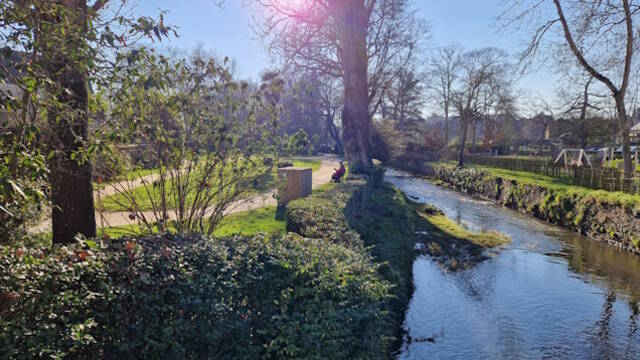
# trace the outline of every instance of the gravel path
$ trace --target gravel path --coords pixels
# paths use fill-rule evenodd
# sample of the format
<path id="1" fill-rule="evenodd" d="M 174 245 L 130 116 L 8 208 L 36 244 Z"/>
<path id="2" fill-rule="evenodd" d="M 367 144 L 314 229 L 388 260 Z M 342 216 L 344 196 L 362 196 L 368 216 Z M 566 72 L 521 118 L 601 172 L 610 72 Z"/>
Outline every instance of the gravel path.
<path id="1" fill-rule="evenodd" d="M 275 189 L 244 200 L 239 200 L 227 209 L 226 214 L 251 210 L 267 206 L 277 205 L 277 201 L 275 197 Z M 130 212 L 106 212 L 102 213 L 96 212 L 97 227 L 117 227 L 130 225 L 138 222 L 129 218 Z M 322 163 L 319 169 L 312 174 L 312 189 L 330 182 L 334 169 L 339 166 L 339 159 L 334 157 L 322 157 Z M 148 183 L 155 179 L 155 175 L 149 175 L 141 179 L 129 181 L 126 187 L 130 188 L 143 185 L 144 182 Z M 45 232 L 51 230 L 51 224 L 49 219 L 39 224 L 33 232 Z M 100 191 L 101 196 L 112 195 L 118 192 L 114 185 L 109 185 Z M 154 219 L 154 215 L 153 211 L 145 211 L 141 214 L 147 219 Z M 169 218 L 175 219 L 175 212 L 169 211 Z"/>

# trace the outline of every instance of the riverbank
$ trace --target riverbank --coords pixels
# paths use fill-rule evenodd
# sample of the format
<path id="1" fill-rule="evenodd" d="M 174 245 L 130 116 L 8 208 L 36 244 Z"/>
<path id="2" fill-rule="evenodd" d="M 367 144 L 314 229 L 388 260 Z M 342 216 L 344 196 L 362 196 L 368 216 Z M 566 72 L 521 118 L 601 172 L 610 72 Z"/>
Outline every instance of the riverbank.
<path id="1" fill-rule="evenodd" d="M 353 180 L 335 185 L 322 192 L 315 192 L 310 198 L 293 201 L 287 207 L 287 230 L 311 238 L 320 238 L 372 256 L 381 277 L 391 285 L 391 296 L 384 308 L 385 317 L 383 333 L 392 340 L 388 349 L 396 349 L 402 340 L 402 325 L 413 290 L 412 267 L 416 252 L 428 254 L 446 270 L 451 271 L 466 269 L 489 258 L 487 251 L 509 242 L 509 237 L 495 232 L 472 233 L 446 217 L 438 210 L 430 206 L 413 202 L 401 191 L 389 183 L 383 181 L 378 188 L 362 180 Z"/>
<path id="2" fill-rule="evenodd" d="M 460 169 L 451 164 L 443 163 L 429 163 L 403 166 L 407 170 L 420 175 L 425 175 L 465 193 L 483 198 L 518 211 L 575 231 L 623 250 L 640 254 L 640 196 L 600 190 L 595 190 L 574 186 L 560 180 L 541 175 L 475 166 Z"/>
<path id="3" fill-rule="evenodd" d="M 311 197 L 294 201 L 287 205 L 287 230 L 311 238 L 320 238 L 328 242 L 348 248 L 372 258 L 379 275 L 390 287 L 390 293 L 379 314 L 383 321 L 379 331 L 387 340 L 384 351 L 387 355 L 400 344 L 402 337 L 401 329 L 405 311 L 413 291 L 412 276 L 412 265 L 414 257 L 414 245 L 415 219 L 414 210 L 402 192 L 385 182 L 376 188 L 362 180 L 351 180 L 328 188 L 323 192 L 315 192 Z M 353 339 L 356 343 L 362 339 Z"/>
<path id="4" fill-rule="evenodd" d="M 413 292 L 412 270 L 416 241 L 425 245 L 423 250 L 451 271 L 466 268 L 486 258 L 485 250 L 504 240 L 494 234 L 475 234 L 464 229 L 433 208 L 412 202 L 398 189 L 378 178 L 379 182 L 355 179 L 339 184 L 327 184 L 316 188 L 310 197 L 290 202 L 286 212 L 287 234 L 253 234 L 255 223 L 265 224 L 257 213 L 250 217 L 252 223 L 232 222 L 225 237 L 180 236 L 172 234 L 104 240 L 91 239 L 62 247 L 0 247 L 0 277 L 7 280 L 0 285 L 0 334 L 0 357 L 27 358 L 46 356 L 119 358 L 123 356 L 180 358 L 199 357 L 233 358 L 237 357 L 389 358 L 402 342 L 404 316 Z"/>
<path id="5" fill-rule="evenodd" d="M 497 230 L 511 238 L 511 243 L 501 248 L 496 256 L 489 252 L 490 259 L 461 272 L 447 273 L 430 257 L 417 257 L 413 270 L 415 290 L 405 318 L 406 340 L 397 359 L 429 359 L 558 358 L 562 359 L 611 358 L 639 358 L 640 334 L 632 329 L 638 329 L 638 301 L 640 297 L 640 257 L 628 252 L 620 251 L 603 243 L 510 209 L 447 187 L 434 185 L 433 180 L 409 175 L 404 172 L 389 170 L 386 179 L 416 201 L 434 205 L 449 218 L 471 230 Z"/>

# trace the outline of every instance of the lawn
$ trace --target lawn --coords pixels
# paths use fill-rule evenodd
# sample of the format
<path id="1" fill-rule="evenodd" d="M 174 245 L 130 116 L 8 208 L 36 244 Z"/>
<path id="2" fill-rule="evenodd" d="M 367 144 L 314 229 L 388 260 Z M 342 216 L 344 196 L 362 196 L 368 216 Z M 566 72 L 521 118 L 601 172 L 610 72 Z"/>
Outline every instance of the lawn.
<path id="1" fill-rule="evenodd" d="M 320 169 L 322 162 L 320 159 L 302 158 L 294 158 L 293 162 L 293 166 L 298 167 L 310 167 L 312 170 L 314 172 Z"/>
<path id="2" fill-rule="evenodd" d="M 96 204 L 96 208 L 109 212 L 123 211 L 127 211 L 130 204 L 129 195 L 134 197 L 141 211 L 153 210 L 153 204 L 152 199 L 159 204 L 159 195 L 155 194 L 150 197 L 149 193 L 154 193 L 151 188 L 147 189 L 151 184 L 138 186 L 128 191 L 128 196 L 121 194 L 117 194 L 109 196 L 103 196 L 101 200 L 101 204 Z M 257 193 L 261 193 L 275 188 L 277 179 L 277 170 L 275 167 L 270 175 L 266 176 L 255 184 L 253 189 L 246 195 L 249 196 Z M 320 159 L 300 158 L 293 159 L 293 165 L 297 167 L 310 167 L 315 173 L 321 166 L 322 162 Z M 127 177 L 138 178 L 155 172 L 158 170 L 137 170 L 137 172 L 132 172 L 128 173 Z M 170 180 L 165 180 L 165 187 L 168 189 L 172 188 Z M 195 181 L 198 176 L 192 177 Z M 167 197 L 172 199 L 172 196 Z"/>
<path id="3" fill-rule="evenodd" d="M 260 233 L 272 234 L 277 233 L 281 234 L 286 232 L 286 221 L 276 219 L 276 206 L 270 206 L 253 210 L 235 213 L 227 216 L 222 220 L 219 226 L 213 234 L 217 237 L 223 237 L 238 234 L 250 236 Z"/>
<path id="4" fill-rule="evenodd" d="M 239 234 L 249 236 L 255 235 L 260 233 L 273 234 L 277 233 L 281 234 L 286 232 L 286 221 L 276 219 L 276 206 L 270 206 L 262 208 L 230 214 L 224 217 L 217 228 L 214 232 L 214 236 L 218 237 L 222 237 Z M 143 230 L 138 224 L 124 226 L 103 228 L 98 230 L 99 235 L 106 234 L 109 238 L 116 239 L 124 236 L 141 235 Z"/>

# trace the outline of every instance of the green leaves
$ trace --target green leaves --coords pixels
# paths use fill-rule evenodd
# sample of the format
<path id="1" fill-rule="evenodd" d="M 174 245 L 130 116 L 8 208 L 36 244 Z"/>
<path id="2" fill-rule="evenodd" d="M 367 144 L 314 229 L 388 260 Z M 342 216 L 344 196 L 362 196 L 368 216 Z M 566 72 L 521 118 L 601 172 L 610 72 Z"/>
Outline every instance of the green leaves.
<path id="1" fill-rule="evenodd" d="M 328 242 L 291 235 L 286 237 L 241 237 L 218 239 L 171 236 L 107 242 L 101 247 L 91 240 L 84 240 L 75 245 L 49 251 L 0 247 L 0 353 L 4 357 L 20 359 L 56 356 L 71 358 L 283 358 L 379 358 L 387 356 L 379 348 L 384 341 L 381 311 L 389 286 L 380 279 L 367 253 Z"/>

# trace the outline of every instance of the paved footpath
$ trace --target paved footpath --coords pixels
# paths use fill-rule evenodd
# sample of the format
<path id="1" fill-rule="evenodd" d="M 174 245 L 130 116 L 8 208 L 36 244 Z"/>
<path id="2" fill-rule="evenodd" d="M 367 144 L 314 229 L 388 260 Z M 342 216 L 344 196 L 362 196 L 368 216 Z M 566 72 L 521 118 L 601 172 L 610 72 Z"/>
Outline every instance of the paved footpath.
<path id="1" fill-rule="evenodd" d="M 225 213 L 228 214 L 256 209 L 261 207 L 277 205 L 276 194 L 275 190 L 271 190 L 266 192 L 244 200 L 240 200 L 230 206 Z M 98 227 L 119 227 L 134 224 L 138 222 L 129 218 L 131 212 L 96 212 L 96 220 Z M 320 168 L 312 174 L 312 188 L 329 183 L 335 168 L 339 167 L 339 159 L 334 157 L 322 157 L 322 162 Z M 33 232 L 45 232 L 51 230 L 51 224 L 49 219 L 39 224 Z M 102 196 L 114 194 L 118 192 L 114 186 L 109 186 L 99 192 Z M 141 213 L 147 219 L 154 219 L 155 216 L 153 211 L 145 211 Z M 148 175 L 144 179 L 147 183 L 154 180 L 154 175 Z M 172 219 L 176 218 L 175 212 L 170 211 L 168 216 Z M 143 180 L 137 179 L 138 186 L 143 185 Z M 128 188 L 132 184 L 127 184 Z"/>

